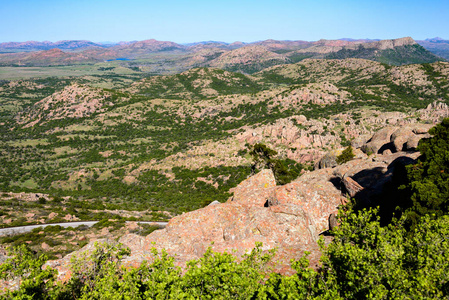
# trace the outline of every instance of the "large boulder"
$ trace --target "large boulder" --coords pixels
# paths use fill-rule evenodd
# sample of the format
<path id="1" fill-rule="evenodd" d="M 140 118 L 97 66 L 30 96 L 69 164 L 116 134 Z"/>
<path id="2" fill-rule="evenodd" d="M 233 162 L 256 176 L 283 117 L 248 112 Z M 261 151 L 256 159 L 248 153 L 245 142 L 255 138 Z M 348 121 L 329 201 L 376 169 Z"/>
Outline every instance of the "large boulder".
<path id="1" fill-rule="evenodd" d="M 382 150 L 385 150 L 389 147 L 387 146 L 390 142 L 390 138 L 393 133 L 398 128 L 392 127 L 386 127 L 376 132 L 368 142 L 362 146 L 362 150 L 366 153 L 372 153 L 376 154 L 378 153 L 382 153 L 381 149 Z"/>
<path id="2" fill-rule="evenodd" d="M 225 203 L 218 204 L 180 215 L 170 220 L 166 228 L 162 230 L 156 231 L 146 237 L 141 237 L 130 235 L 123 237 L 120 241 L 131 248 L 133 254 L 126 261 L 137 263 L 151 256 L 150 248 L 166 249 L 168 253 L 176 257 L 177 265 L 184 266 L 186 261 L 201 257 L 210 246 L 215 251 L 231 251 L 238 256 L 248 252 L 259 242 L 263 243 L 263 250 L 278 248 L 275 260 L 281 260 L 280 270 L 289 273 L 288 265 L 291 259 L 299 258 L 306 251 L 313 250 L 317 259 L 318 255 L 316 241 L 320 233 L 328 229 L 328 221 L 329 215 L 337 212 L 337 208 L 344 200 L 339 191 L 329 179 L 333 176 L 331 170 L 322 170 L 304 175 L 296 181 L 283 186 L 275 186 L 274 176 L 270 170 L 264 170 L 244 181 L 234 189 L 234 195 Z"/>
<path id="3" fill-rule="evenodd" d="M 429 124 L 415 124 L 403 127 L 402 127 L 393 132 L 390 138 L 390 140 L 393 145 L 396 152 L 401 151 L 411 151 L 416 150 L 419 140 L 429 137 L 428 130 L 433 126 Z"/>
<path id="4" fill-rule="evenodd" d="M 370 140 L 360 147 L 366 153 L 383 154 L 405 151 L 416 151 L 418 143 L 420 139 L 430 137 L 430 135 L 426 132 L 434 125 L 428 124 L 411 124 L 401 127 L 387 127 L 380 130 L 374 134 Z"/>
<path id="5" fill-rule="evenodd" d="M 333 150 L 325 154 L 314 166 L 315 170 L 317 169 L 330 168 L 334 167 L 338 165 L 336 159 L 337 161 L 337 156 L 341 154 L 342 150 L 341 149 L 339 150 Z"/>

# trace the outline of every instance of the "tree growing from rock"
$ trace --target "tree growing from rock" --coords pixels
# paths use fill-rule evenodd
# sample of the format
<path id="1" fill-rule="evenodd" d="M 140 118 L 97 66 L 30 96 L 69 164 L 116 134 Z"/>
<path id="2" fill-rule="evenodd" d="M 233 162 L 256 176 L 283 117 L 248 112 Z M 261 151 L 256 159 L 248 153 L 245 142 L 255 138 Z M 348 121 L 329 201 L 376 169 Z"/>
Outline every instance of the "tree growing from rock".
<path id="1" fill-rule="evenodd" d="M 353 153 L 353 149 L 351 145 L 349 145 L 346 149 L 342 151 L 342 153 L 338 156 L 336 157 L 336 161 L 338 164 L 342 164 L 347 162 L 351 160 L 355 157 L 355 154 Z"/>
<path id="2" fill-rule="evenodd" d="M 290 159 L 286 159 L 282 160 L 274 157 L 278 154 L 275 150 L 271 149 L 262 143 L 257 143 L 254 145 L 249 147 L 250 151 L 249 153 L 253 159 L 253 163 L 251 167 L 251 174 L 255 174 L 258 170 L 265 169 L 270 169 L 272 170 L 278 185 L 283 185 L 288 183 L 297 178 L 303 166 Z"/>

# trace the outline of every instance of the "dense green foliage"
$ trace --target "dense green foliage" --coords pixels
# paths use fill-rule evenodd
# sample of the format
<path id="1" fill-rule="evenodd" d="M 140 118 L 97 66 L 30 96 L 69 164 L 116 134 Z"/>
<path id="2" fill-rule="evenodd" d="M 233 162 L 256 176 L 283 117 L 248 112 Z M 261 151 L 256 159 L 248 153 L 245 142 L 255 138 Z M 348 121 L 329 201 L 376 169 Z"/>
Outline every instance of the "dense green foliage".
<path id="1" fill-rule="evenodd" d="M 17 291 L 7 291 L 6 299 L 52 299 L 54 295 L 53 293 L 54 289 L 56 270 L 49 268 L 43 269 L 43 266 L 47 259 L 46 255 L 35 256 L 23 243 L 22 245 L 15 247 L 10 250 L 10 257 L 5 262 L 0 265 L 0 280 L 10 280 L 19 278 L 20 289 Z"/>
<path id="2" fill-rule="evenodd" d="M 416 219 L 422 216 L 427 215 L 441 216 L 449 213 L 449 118 L 446 118 L 438 125 L 428 131 L 433 137 L 426 139 L 422 139 L 419 144 L 418 148 L 421 153 L 417 164 L 408 166 L 407 171 L 409 182 L 407 186 L 411 194 L 412 206 L 407 213 L 408 217 L 416 223 Z"/>

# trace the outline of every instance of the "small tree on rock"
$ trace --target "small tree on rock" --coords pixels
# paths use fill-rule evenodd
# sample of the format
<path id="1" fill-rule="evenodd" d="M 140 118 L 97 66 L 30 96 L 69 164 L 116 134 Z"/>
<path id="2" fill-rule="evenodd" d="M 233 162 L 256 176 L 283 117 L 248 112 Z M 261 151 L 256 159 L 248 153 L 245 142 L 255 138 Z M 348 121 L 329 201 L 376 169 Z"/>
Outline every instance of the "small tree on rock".
<path id="1" fill-rule="evenodd" d="M 342 164 L 347 162 L 351 160 L 355 157 L 355 154 L 353 153 L 353 149 L 351 145 L 344 150 L 343 151 L 338 157 L 337 155 L 336 161 L 338 164 Z"/>
<path id="2" fill-rule="evenodd" d="M 249 146 L 250 151 L 249 153 L 253 158 L 253 163 L 251 167 L 251 175 L 255 174 L 257 170 L 266 169 L 272 169 L 277 185 L 282 185 L 286 184 L 290 182 L 298 177 L 300 170 L 304 167 L 291 159 L 286 159 L 282 160 L 275 158 L 278 153 L 274 150 L 261 143 L 258 143 L 253 146 Z"/>

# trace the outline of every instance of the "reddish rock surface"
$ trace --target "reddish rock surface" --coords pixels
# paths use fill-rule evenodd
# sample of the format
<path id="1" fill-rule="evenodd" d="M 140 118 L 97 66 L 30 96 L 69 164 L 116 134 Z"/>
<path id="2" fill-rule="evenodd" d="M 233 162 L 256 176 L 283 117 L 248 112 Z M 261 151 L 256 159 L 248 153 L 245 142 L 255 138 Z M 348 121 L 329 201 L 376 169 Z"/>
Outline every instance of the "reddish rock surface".
<path id="1" fill-rule="evenodd" d="M 327 169 L 304 175 L 294 182 L 283 186 L 275 186 L 275 180 L 271 170 L 264 170 L 244 181 L 234 189 L 234 196 L 225 203 L 216 204 L 175 217 L 169 223 L 165 229 L 156 231 L 145 238 L 130 234 L 121 238 L 120 242 L 131 248 L 132 252 L 131 256 L 126 259 L 126 263 L 134 265 L 151 258 L 150 251 L 152 247 L 159 249 L 166 249 L 169 254 L 175 256 L 177 265 L 183 266 L 187 260 L 200 258 L 209 246 L 215 251 L 228 251 L 240 256 L 254 248 L 257 241 L 263 243 L 263 250 L 278 249 L 274 261 L 279 261 L 278 270 L 289 274 L 289 260 L 301 257 L 305 251 L 313 251 L 312 260 L 317 261 L 319 255 L 317 244 L 318 234 L 328 229 L 328 218 L 331 213 L 336 213 L 338 205 L 344 200 L 341 194 L 329 180 L 332 175 L 331 170 Z"/>
<path id="2" fill-rule="evenodd" d="M 350 197 L 353 197 L 357 195 L 357 193 L 361 192 L 364 188 L 354 180 L 350 177 L 349 176 L 344 178 L 343 178 L 342 182 L 344 185 Z"/>
<path id="3" fill-rule="evenodd" d="M 234 195 L 225 203 L 210 205 L 201 209 L 177 216 L 170 220 L 166 228 L 156 231 L 145 237 L 129 234 L 122 237 L 119 241 L 131 249 L 131 255 L 124 260 L 124 264 L 137 266 L 144 260 L 152 259 L 151 249 L 154 247 L 159 250 L 164 249 L 175 258 L 175 263 L 182 267 L 187 261 L 201 257 L 210 246 L 215 251 L 234 253 L 238 257 L 250 251 L 259 242 L 263 243 L 262 250 L 278 249 L 273 261 L 278 263 L 274 268 L 283 273 L 291 273 L 290 259 L 298 259 L 307 251 L 313 252 L 310 258 L 313 265 L 318 263 L 320 252 L 316 242 L 320 233 L 327 230 L 329 215 L 337 212 L 337 208 L 345 199 L 330 180 L 334 176 L 331 169 L 323 169 L 302 175 L 297 181 L 283 186 L 275 186 L 275 179 L 271 170 L 264 170 L 244 181 L 234 189 Z M 67 276 L 69 263 L 71 255 L 61 260 L 48 263 L 59 270 L 61 278 Z M 86 249 L 92 247 L 91 242 Z"/>
<path id="4" fill-rule="evenodd" d="M 375 133 L 369 141 L 360 148 L 367 153 L 382 153 L 387 150 L 391 151 L 388 153 L 394 152 L 416 150 L 418 143 L 420 139 L 430 137 L 427 131 L 435 125 L 429 124 L 411 124 L 401 127 L 387 127 L 382 129 Z"/>

